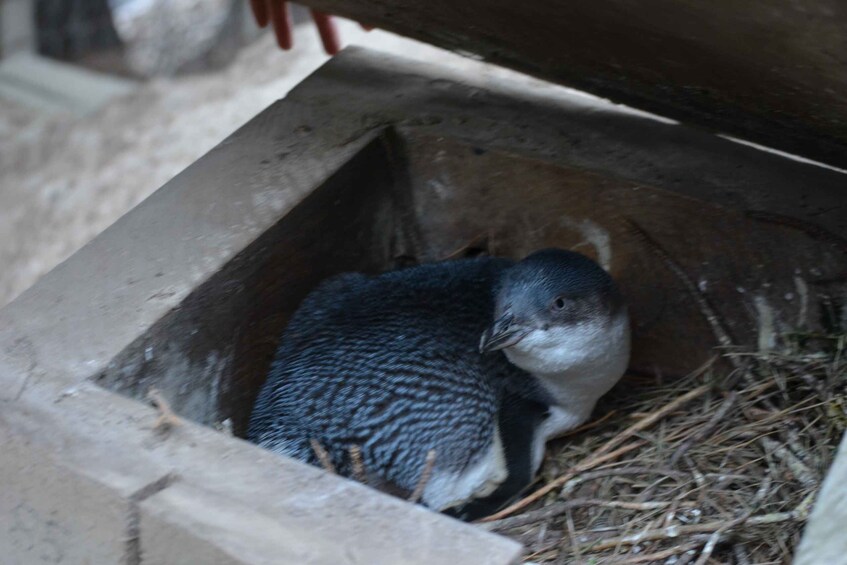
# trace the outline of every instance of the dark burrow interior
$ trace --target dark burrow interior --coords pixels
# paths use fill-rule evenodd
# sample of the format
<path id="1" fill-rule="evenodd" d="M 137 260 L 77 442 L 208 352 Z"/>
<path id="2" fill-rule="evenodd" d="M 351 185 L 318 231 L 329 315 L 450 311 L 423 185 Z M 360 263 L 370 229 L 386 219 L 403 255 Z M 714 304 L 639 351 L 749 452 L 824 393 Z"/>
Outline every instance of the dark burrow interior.
<path id="1" fill-rule="evenodd" d="M 684 374 L 709 358 L 716 339 L 693 293 L 709 301 L 737 342 L 752 344 L 776 336 L 787 320 L 811 328 L 825 326 L 832 317 L 836 293 L 812 286 L 811 279 L 826 281 L 844 271 L 844 254 L 774 223 L 762 222 L 748 214 L 606 174 L 490 150 L 459 140 L 422 134 L 414 129 L 387 129 L 277 223 L 116 357 L 96 381 L 105 388 L 143 400 L 155 386 L 179 415 L 207 425 L 229 429 L 237 436 L 244 436 L 251 409 L 287 320 L 307 293 L 323 279 L 346 270 L 375 273 L 413 263 L 484 253 L 519 258 L 541 247 L 556 246 L 580 251 L 600 262 L 618 280 L 630 304 L 634 335 L 632 370 L 672 376 Z M 773 257 L 802 258 L 795 261 L 773 261 Z"/>

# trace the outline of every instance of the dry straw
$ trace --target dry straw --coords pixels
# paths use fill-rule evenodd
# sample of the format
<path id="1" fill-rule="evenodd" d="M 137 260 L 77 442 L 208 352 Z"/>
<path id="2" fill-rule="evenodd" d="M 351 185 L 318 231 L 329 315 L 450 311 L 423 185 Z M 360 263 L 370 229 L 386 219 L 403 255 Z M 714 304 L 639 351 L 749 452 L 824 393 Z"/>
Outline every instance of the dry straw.
<path id="1" fill-rule="evenodd" d="M 598 410 L 612 416 L 553 443 L 535 491 L 479 525 L 515 538 L 528 546 L 528 559 L 537 563 L 725 563 L 789 563 L 816 494 L 847 423 L 844 407 L 847 394 L 847 367 L 842 361 L 844 336 L 805 336 L 792 342 L 791 353 L 744 353 L 732 350 L 687 377 L 670 382 L 653 382 L 647 378 L 627 377 Z"/>

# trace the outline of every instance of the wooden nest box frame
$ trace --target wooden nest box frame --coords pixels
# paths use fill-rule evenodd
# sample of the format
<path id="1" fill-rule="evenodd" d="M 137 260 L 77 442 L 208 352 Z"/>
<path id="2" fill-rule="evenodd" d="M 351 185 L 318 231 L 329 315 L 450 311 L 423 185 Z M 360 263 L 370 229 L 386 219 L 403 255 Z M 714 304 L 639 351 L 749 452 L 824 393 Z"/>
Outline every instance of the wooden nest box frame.
<path id="1" fill-rule="evenodd" d="M 434 261 L 468 245 L 515 257 L 547 244 L 575 248 L 595 257 L 615 274 L 634 307 L 634 369 L 681 375 L 701 364 L 717 343 L 713 316 L 734 344 L 768 347 L 786 330 L 841 330 L 847 285 L 847 208 L 842 206 L 847 182 L 847 67 L 843 63 L 847 12 L 837 0 L 756 3 L 602 0 L 565 8 L 552 0 L 444 2 L 315 0 L 309 5 L 451 48 L 679 120 L 681 125 L 555 88 L 534 91 L 506 78 L 494 86 L 439 68 L 362 50 L 346 50 L 147 199 L 0 312 L 0 543 L 9 562 L 128 563 L 512 563 L 521 555 L 518 544 L 266 452 L 227 433 L 241 434 L 281 329 L 301 298 L 321 279 L 344 270 L 385 270 L 399 255 Z M 843 447 L 811 521 L 799 561 L 817 563 L 825 551 L 846 552 L 844 536 L 826 534 L 828 525 L 845 523 L 842 500 L 847 480 Z M 829 164 L 822 166 L 730 141 L 716 131 Z M 157 404 L 180 415 L 163 419 L 147 397 L 152 389 Z"/>

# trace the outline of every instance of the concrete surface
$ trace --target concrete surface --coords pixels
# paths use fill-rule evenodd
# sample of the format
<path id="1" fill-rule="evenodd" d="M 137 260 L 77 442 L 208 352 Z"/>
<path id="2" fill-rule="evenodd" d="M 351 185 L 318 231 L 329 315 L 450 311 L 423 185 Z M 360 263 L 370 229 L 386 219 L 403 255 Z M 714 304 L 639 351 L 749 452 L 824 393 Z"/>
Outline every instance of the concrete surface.
<path id="1" fill-rule="evenodd" d="M 18 53 L 0 61 L 0 97 L 12 102 L 27 106 L 37 111 L 50 114 L 69 113 L 84 119 L 114 99 L 126 95 L 136 88 L 136 82 L 95 72 L 28 53 Z"/>
<path id="2" fill-rule="evenodd" d="M 258 41 L 242 50 L 237 59 L 224 71 L 210 74 L 155 79 L 83 120 L 72 116 L 49 116 L 0 97 L 0 250 L 0 307 L 8 302 L 35 281 L 263 109 L 280 98 L 327 60 L 312 25 L 303 25 L 295 29 L 295 50 L 288 52 L 279 51 L 270 33 L 265 33 Z M 338 22 L 345 43 L 363 45 L 419 60 L 425 60 L 457 69 L 484 82 L 495 82 L 505 76 L 520 81 L 520 75 L 464 58 L 433 47 L 378 30 L 366 34 L 356 23 Z"/>
<path id="3" fill-rule="evenodd" d="M 35 0 L 1 0 L 0 5 L 0 60 L 18 53 L 32 52 L 35 47 L 35 32 L 33 24 Z"/>
<path id="4" fill-rule="evenodd" d="M 201 361 L 239 339 L 239 331 L 262 321 L 247 315 L 236 324 L 219 315 L 246 293 L 295 295 L 288 282 L 276 293 L 244 286 L 274 279 L 254 275 L 262 260 L 301 284 L 343 264 L 315 261 L 321 236 L 337 227 L 329 208 L 314 200 L 368 188 L 368 166 L 379 159 L 356 160 L 376 148 L 399 208 L 416 210 L 423 246 L 396 238 L 399 222 L 370 222 L 383 238 L 373 242 L 366 231 L 356 246 L 388 255 L 408 243 L 426 260 L 469 242 L 483 213 L 498 230 L 494 238 L 510 254 L 542 241 L 565 241 L 603 259 L 626 282 L 645 275 L 664 281 L 658 301 L 655 285 L 629 286 L 637 301 L 641 351 L 652 342 L 657 366 L 672 358 L 684 332 L 705 352 L 715 342 L 686 295 L 686 290 L 639 240 L 628 239 L 607 213 L 633 214 L 672 252 L 706 298 L 721 298 L 721 313 L 749 338 L 772 335 L 779 322 L 791 327 L 818 305 L 820 294 L 788 301 L 785 288 L 844 268 L 838 246 L 845 231 L 844 211 L 830 206 L 844 188 L 844 174 L 766 153 L 540 83 L 528 92 L 526 79 L 513 81 L 499 71 L 470 73 L 354 50 L 345 52 L 186 169 L 0 311 L 0 451 L 14 448 L 22 464 L 3 462 L 1 481 L 21 486 L 4 492 L 1 511 L 8 512 L 37 499 L 28 528 L 0 527 L 0 546 L 13 547 L 12 562 L 48 562 L 51 557 L 32 554 L 46 540 L 67 555 L 116 555 L 115 530 L 123 531 L 123 563 L 154 561 L 252 563 L 309 550 L 308 559 L 318 563 L 510 563 L 520 554 L 515 544 L 186 421 L 164 434 L 153 429 L 157 413 L 145 404 L 94 385 L 106 375 L 134 375 L 131 359 L 150 364 L 168 345 L 186 360 L 180 385 L 191 391 L 207 381 Z M 30 494 L 29 468 L 38 465 L 48 478 L 61 472 L 68 478 L 51 484 L 53 504 L 80 509 L 73 519 Z M 509 201 L 498 215 L 466 205 L 484 193 L 489 183 L 497 202 Z M 716 241 L 732 260 L 703 263 L 701 241 Z M 124 515 L 119 528 L 78 499 L 92 491 L 109 516 Z M 470 218 L 449 229 L 456 241 L 444 240 L 441 222 Z M 516 201 L 514 187 L 537 184 L 538 191 Z M 162 366 L 146 375 L 148 387 L 158 383 L 169 367 Z M 748 217 L 751 210 L 780 216 L 782 223 Z M 220 406 L 220 390 L 202 392 L 210 406 Z M 774 257 L 791 250 L 790 272 Z M 744 276 L 744 293 L 725 285 Z M 201 328 L 212 333 L 193 341 L 192 332 Z M 532 221 L 562 213 L 555 223 Z M 302 254 L 296 237 L 313 245 Z M 147 392 L 142 385 L 130 393 L 140 398 Z M 357 209 L 338 199 L 340 211 Z M 356 259 L 355 245 L 341 256 Z M 661 302 L 674 304 L 676 313 L 661 308 Z M 292 535 L 306 544 L 287 544 Z"/>

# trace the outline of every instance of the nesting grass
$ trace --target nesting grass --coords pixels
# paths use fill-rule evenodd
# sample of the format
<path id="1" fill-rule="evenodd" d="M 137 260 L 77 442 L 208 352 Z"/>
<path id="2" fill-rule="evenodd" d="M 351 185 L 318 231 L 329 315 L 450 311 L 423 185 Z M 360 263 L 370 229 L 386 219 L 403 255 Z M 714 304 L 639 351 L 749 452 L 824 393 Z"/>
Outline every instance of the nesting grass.
<path id="1" fill-rule="evenodd" d="M 844 358 L 847 336 L 794 336 L 787 352 L 751 353 L 725 348 L 712 362 L 685 378 L 666 383 L 644 377 L 627 377 L 599 406 L 600 419 L 552 444 L 534 492 L 480 525 L 518 540 L 528 548 L 527 560 L 536 563 L 698 563 L 764 564 L 790 562 L 806 519 L 847 424 L 847 362 Z"/>

